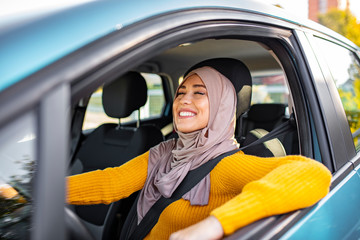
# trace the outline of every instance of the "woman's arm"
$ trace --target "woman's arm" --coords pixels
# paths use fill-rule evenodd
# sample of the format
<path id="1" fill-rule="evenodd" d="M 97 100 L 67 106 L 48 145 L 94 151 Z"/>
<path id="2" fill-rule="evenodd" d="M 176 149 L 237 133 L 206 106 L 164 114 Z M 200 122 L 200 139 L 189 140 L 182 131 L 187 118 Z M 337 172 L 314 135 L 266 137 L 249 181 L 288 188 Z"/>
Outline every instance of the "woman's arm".
<path id="1" fill-rule="evenodd" d="M 324 165 L 316 161 L 300 156 L 289 156 L 281 158 L 275 158 L 278 162 L 275 168 L 259 179 L 246 184 L 241 193 L 220 207 L 212 211 L 211 215 L 216 217 L 220 222 L 223 228 L 225 234 L 230 234 L 242 227 L 259 219 L 273 215 L 286 213 L 295 210 L 311 206 L 317 202 L 328 193 L 331 182 L 331 173 Z"/>
<path id="2" fill-rule="evenodd" d="M 67 202 L 71 204 L 81 205 L 98 204 L 102 203 L 107 204 L 126 197 L 142 188 L 145 182 L 147 175 L 147 168 L 149 151 L 133 159 L 118 167 L 110 168 L 103 170 L 98 170 L 86 173 L 70 176 L 67 179 Z"/>
<path id="3" fill-rule="evenodd" d="M 288 212 L 313 205 L 328 193 L 331 180 L 331 174 L 325 166 L 313 160 L 299 156 L 289 156 L 281 158 L 262 158 L 263 164 L 259 163 L 260 158 L 246 155 L 239 155 L 237 161 L 240 161 L 244 168 L 240 169 L 238 175 L 242 177 L 238 182 L 233 184 L 232 187 L 242 187 L 244 178 L 251 179 L 256 175 L 255 179 L 244 185 L 241 193 L 226 203 L 211 212 L 211 216 L 196 224 L 180 231 L 172 235 L 173 239 L 181 239 L 185 236 L 190 239 L 200 233 L 212 233 L 208 236 L 204 236 L 200 239 L 220 239 L 224 234 L 227 235 L 231 234 L 238 229 L 248 224 L 265 217 Z M 234 183 L 238 180 L 234 177 L 237 172 L 234 170 L 230 177 Z M 251 164 L 251 168 L 247 168 L 247 164 Z M 249 175 L 249 171 L 254 173 Z M 234 169 L 234 165 L 230 168 Z"/>

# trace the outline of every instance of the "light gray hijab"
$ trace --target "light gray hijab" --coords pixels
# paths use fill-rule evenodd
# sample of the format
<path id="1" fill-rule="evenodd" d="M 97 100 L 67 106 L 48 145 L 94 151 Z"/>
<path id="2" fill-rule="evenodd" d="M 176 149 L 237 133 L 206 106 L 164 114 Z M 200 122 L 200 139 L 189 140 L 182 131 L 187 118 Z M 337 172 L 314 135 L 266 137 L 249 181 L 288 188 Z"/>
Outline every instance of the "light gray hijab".
<path id="1" fill-rule="evenodd" d="M 183 180 L 189 171 L 195 169 L 208 161 L 225 152 L 238 148 L 238 144 L 234 138 L 236 102 L 236 93 L 231 81 L 214 69 L 209 67 L 202 67 L 191 71 L 185 78 L 184 83 L 190 75 L 196 74 L 201 78 L 206 87 L 208 95 L 210 111 L 208 124 L 205 128 L 189 133 L 183 133 L 178 131 L 174 122 L 174 127 L 179 136 L 177 140 L 173 139 L 163 142 L 156 146 L 150 149 L 149 155 L 147 179 L 143 188 L 140 193 L 137 209 L 139 223 L 154 203 L 162 196 L 169 198 L 178 186 Z M 203 179 L 187 193 L 182 198 L 190 201 L 191 205 L 208 205 L 210 190 L 210 174 Z"/>

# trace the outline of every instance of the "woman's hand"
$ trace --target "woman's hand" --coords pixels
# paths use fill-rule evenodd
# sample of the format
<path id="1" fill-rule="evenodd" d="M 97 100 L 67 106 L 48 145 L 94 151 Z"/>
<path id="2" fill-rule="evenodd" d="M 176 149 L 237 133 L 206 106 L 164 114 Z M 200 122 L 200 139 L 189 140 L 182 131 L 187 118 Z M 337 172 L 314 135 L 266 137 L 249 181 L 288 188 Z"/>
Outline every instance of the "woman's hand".
<path id="1" fill-rule="evenodd" d="M 221 225 L 219 221 L 213 216 L 209 216 L 209 217 L 197 223 L 186 228 L 171 234 L 170 239 L 171 240 L 178 240 L 182 239 L 191 240 L 213 240 L 220 239 L 222 238 L 224 233 Z"/>

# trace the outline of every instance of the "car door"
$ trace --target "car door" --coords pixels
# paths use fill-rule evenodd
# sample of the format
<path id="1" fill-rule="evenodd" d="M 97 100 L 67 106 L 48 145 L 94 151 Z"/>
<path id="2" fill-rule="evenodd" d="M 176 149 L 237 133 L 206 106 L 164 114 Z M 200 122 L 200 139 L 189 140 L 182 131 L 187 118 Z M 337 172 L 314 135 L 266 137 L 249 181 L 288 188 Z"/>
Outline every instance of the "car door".
<path id="1" fill-rule="evenodd" d="M 333 168 L 333 179 L 330 193 L 323 199 L 307 214 L 288 231 L 282 238 L 301 239 L 307 238 L 318 239 L 354 239 L 360 237 L 360 224 L 359 220 L 360 210 L 358 204 L 360 200 L 359 155 L 359 144 L 357 135 L 359 110 L 358 100 L 359 84 L 359 58 L 354 47 L 316 32 L 297 32 L 303 53 L 306 57 L 307 66 L 312 76 L 312 84 L 307 87 L 312 88 L 317 96 L 317 102 L 309 100 L 311 108 L 318 112 L 312 115 L 318 116 L 321 121 L 314 125 L 314 134 L 317 138 L 320 156 L 324 159 L 329 157 L 328 165 Z"/>

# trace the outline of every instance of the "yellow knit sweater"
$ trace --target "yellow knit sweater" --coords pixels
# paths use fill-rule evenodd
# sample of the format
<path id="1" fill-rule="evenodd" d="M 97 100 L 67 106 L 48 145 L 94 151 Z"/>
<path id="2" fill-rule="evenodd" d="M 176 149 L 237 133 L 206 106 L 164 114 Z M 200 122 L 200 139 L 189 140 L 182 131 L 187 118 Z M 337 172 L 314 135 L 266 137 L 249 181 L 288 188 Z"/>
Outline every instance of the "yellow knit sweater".
<path id="1" fill-rule="evenodd" d="M 191 206 L 189 201 L 181 199 L 168 206 L 161 214 L 158 222 L 145 239 L 168 239 L 170 234 L 200 221 L 210 215 L 215 216 L 220 222 L 226 235 L 230 234 L 248 224 L 264 217 L 288 212 L 313 205 L 328 193 L 332 174 L 322 164 L 310 159 L 300 156 L 289 156 L 278 158 L 263 158 L 247 155 L 239 152 L 222 160 L 210 173 L 210 179 L 211 183 L 209 204 L 205 206 Z M 119 167 L 105 169 L 68 177 L 68 203 L 82 205 L 103 203 L 108 204 L 128 196 L 143 187 L 147 176 L 148 152 Z"/>

